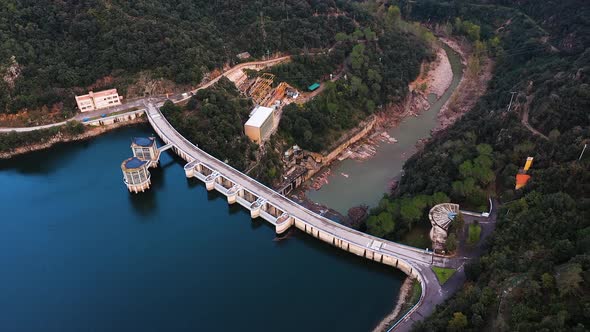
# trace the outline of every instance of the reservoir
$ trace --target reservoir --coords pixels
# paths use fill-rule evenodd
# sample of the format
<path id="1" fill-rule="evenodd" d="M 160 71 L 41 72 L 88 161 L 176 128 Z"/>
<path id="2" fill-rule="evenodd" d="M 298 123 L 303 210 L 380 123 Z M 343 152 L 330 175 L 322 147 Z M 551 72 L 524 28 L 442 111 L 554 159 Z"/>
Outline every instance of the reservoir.
<path id="1" fill-rule="evenodd" d="M 462 66 L 460 56 L 445 44 L 442 44 L 451 65 L 453 76 L 450 86 L 442 96 L 437 101 L 435 95 L 429 96 L 430 109 L 421 113 L 416 117 L 407 117 L 397 126 L 388 130 L 388 134 L 399 142 L 393 144 L 387 143 L 380 143 L 376 150 L 376 154 L 371 158 L 363 161 L 347 159 L 331 166 L 332 170 L 328 178 L 328 183 L 323 185 L 318 191 L 312 189 L 306 190 L 306 196 L 313 201 L 333 209 L 345 215 L 349 208 L 363 204 L 370 206 L 376 206 L 383 194 L 389 191 L 388 185 L 390 181 L 401 174 L 405 162 L 417 151 L 416 144 L 419 140 L 430 136 L 430 132 L 437 124 L 437 115 L 440 109 L 450 97 L 459 84 L 462 77 Z"/>
<path id="2" fill-rule="evenodd" d="M 21 331 L 210 331 L 242 330 L 321 331 L 365 331 L 371 329 L 394 307 L 404 273 L 347 253 L 295 230 L 281 241 L 276 241 L 274 228 L 263 220 L 251 220 L 249 212 L 236 205 L 228 206 L 225 196 L 207 191 L 201 182 L 184 177 L 183 162 L 168 152 L 162 154 L 159 168 L 151 170 L 153 187 L 143 194 L 129 194 L 123 183 L 120 163 L 131 155 L 130 144 L 132 137 L 154 135 L 148 124 L 116 130 L 88 141 L 65 144 L 0 162 L 0 267 L 0 330 L 4 332 Z M 395 174 L 390 167 L 387 174 Z"/>

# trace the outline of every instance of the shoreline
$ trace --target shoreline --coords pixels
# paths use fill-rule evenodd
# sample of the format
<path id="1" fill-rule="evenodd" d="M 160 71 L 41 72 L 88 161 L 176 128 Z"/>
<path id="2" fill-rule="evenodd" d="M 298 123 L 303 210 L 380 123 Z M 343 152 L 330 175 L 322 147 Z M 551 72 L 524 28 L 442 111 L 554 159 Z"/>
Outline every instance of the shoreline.
<path id="1" fill-rule="evenodd" d="M 480 70 L 475 74 L 469 72 L 468 68 L 468 64 L 473 56 L 473 50 L 471 45 L 453 38 L 440 36 L 439 40 L 447 45 L 460 56 L 463 67 L 463 75 L 457 87 L 453 93 L 441 108 L 437 116 L 438 125 L 431 130 L 431 137 L 438 133 L 443 131 L 452 125 L 473 108 L 481 96 L 486 92 L 489 81 L 491 80 L 494 62 L 490 57 L 486 56 L 482 57 Z"/>
<path id="2" fill-rule="evenodd" d="M 311 203 L 315 203 L 304 194 L 310 188 L 318 191 L 327 181 L 320 181 L 320 185 L 314 184 L 315 178 L 324 176 L 325 173 L 330 172 L 335 163 L 347 159 L 363 161 L 373 158 L 375 152 L 374 147 L 381 143 L 396 144 L 396 139 L 388 136 L 388 131 L 396 127 L 405 119 L 411 116 L 417 116 L 423 112 L 428 111 L 431 107 L 427 96 L 432 93 L 436 95 L 438 100 L 450 88 L 453 77 L 450 61 L 446 52 L 442 46 L 437 46 L 436 51 L 436 59 L 430 62 L 421 64 L 421 71 L 417 78 L 409 84 L 409 92 L 404 101 L 394 104 L 387 105 L 383 111 L 375 115 L 375 125 L 352 143 L 343 148 L 344 143 L 325 153 L 330 156 L 336 151 L 341 151 L 315 171 L 309 177 L 296 193 L 301 194 Z M 345 135 L 355 136 L 361 131 L 357 126 Z M 421 91 L 420 85 L 427 83 L 427 88 Z M 440 40 L 455 52 L 454 48 L 448 45 L 446 41 Z M 457 52 L 464 63 L 464 54 Z M 458 87 L 453 93 L 457 91 Z"/>
<path id="3" fill-rule="evenodd" d="M 412 295 L 412 290 L 414 281 L 411 277 L 407 276 L 403 283 L 402 283 L 396 304 L 392 311 L 384 317 L 372 331 L 373 332 L 378 332 L 387 331 L 389 327 L 396 323 L 400 316 L 403 307 L 407 304 L 410 299 Z"/>
<path id="4" fill-rule="evenodd" d="M 0 160 L 5 160 L 32 152 L 48 149 L 59 143 L 63 143 L 86 140 L 103 134 L 115 129 L 142 123 L 147 123 L 147 119 L 144 117 L 140 117 L 124 122 L 117 122 L 112 124 L 99 126 L 85 126 L 86 130 L 82 133 L 78 135 L 65 135 L 61 133 L 58 133 L 42 142 L 31 144 L 16 148 L 10 151 L 0 152 Z"/>
<path id="5" fill-rule="evenodd" d="M 331 171 L 335 161 L 349 150 L 355 151 L 366 145 L 373 146 L 370 141 L 373 136 L 377 137 L 400 124 L 406 117 L 415 116 L 431 108 L 427 98 L 430 93 L 436 94 L 438 101 L 446 91 L 450 88 L 453 77 L 448 56 L 440 45 L 437 50 L 437 59 L 430 63 L 422 65 L 420 74 L 410 85 L 410 92 L 405 101 L 395 105 L 390 105 L 382 114 L 378 114 L 377 125 L 363 137 L 343 151 L 331 162 L 321 167 L 315 174 L 320 174 Z M 461 80 L 437 114 L 437 124 L 432 128 L 430 138 L 416 142 L 416 146 L 420 148 L 424 146 L 427 141 L 431 139 L 432 135 L 443 130 L 457 121 L 460 117 L 452 117 L 444 122 L 443 115 L 447 110 L 451 101 L 464 93 L 460 88 L 466 84 L 466 70 L 467 58 L 471 53 L 462 48 L 455 39 L 447 37 L 440 37 L 439 41 L 446 45 L 460 57 L 463 66 Z M 407 305 L 412 295 L 413 280 L 407 277 L 401 285 L 399 294 L 395 305 L 391 312 L 385 316 L 372 332 L 385 331 L 399 319 L 402 308 Z M 303 201 L 311 205 L 318 204 L 307 197 L 306 192 L 309 187 L 309 181 L 314 181 L 311 177 L 295 194 Z M 426 66 L 430 66 L 434 63 L 438 66 L 431 68 L 426 73 L 422 72 Z M 428 86 L 420 91 L 420 84 L 427 82 Z M 368 158 L 354 159 L 363 161 L 372 158 L 372 154 Z M 440 58 L 442 50 L 444 58 Z M 326 205 L 321 207 L 329 209 Z M 444 86 L 443 90 L 440 85 Z"/>

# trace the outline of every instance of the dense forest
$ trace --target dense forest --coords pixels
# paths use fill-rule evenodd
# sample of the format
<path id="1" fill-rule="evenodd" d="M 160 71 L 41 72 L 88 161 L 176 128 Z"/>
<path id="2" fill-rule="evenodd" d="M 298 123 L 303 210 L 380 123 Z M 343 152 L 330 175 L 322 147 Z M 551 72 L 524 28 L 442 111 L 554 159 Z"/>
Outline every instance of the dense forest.
<path id="1" fill-rule="evenodd" d="M 414 327 L 419 331 L 492 331 L 587 330 L 590 326 L 590 196 L 590 160 L 587 152 L 579 161 L 584 145 L 589 142 L 590 122 L 588 115 L 590 96 L 589 6 L 582 1 L 545 2 L 529 1 L 429 1 L 399 1 L 403 15 L 411 19 L 445 27 L 454 34 L 482 41 L 494 57 L 496 65 L 488 90 L 472 111 L 450 128 L 436 136 L 404 165 L 404 175 L 397 190 L 385 198 L 366 223 L 369 231 L 396 239 L 396 231 L 411 228 L 417 217 L 425 218 L 424 213 L 437 195 L 442 200 L 445 196 L 477 205 L 486 198 L 477 193 L 487 187 L 502 204 L 499 210 L 496 230 L 487 243 L 490 252 L 466 267 L 467 282 L 458 293 L 438 308 L 432 316 Z M 515 175 L 529 155 L 535 158 L 529 183 L 518 191 L 514 189 Z M 530 129 L 523 124 L 525 114 L 529 114 Z M 517 92 L 509 113 L 511 92 Z"/>
<path id="2" fill-rule="evenodd" d="M 239 169 L 245 169 L 248 163 L 247 157 L 256 149 L 244 134 L 243 125 L 246 121 L 253 105 L 249 99 L 241 97 L 232 82 L 224 78 L 210 88 L 199 90 L 196 95 L 191 98 L 185 107 L 178 106 L 169 101 L 161 108 L 162 112 L 180 133 L 196 145 L 205 146 L 209 153 Z"/>
<path id="3" fill-rule="evenodd" d="M 408 92 L 408 84 L 418 76 L 421 63 L 434 57 L 427 38 L 425 38 L 421 29 L 406 30 L 399 27 L 402 22 L 398 12 L 387 11 L 376 15 L 378 34 L 369 27 L 355 29 L 351 34 L 339 33 L 337 37 L 338 44 L 324 60 L 315 62 L 303 57 L 295 59 L 294 63 L 276 67 L 273 71 L 293 85 L 301 87 L 311 82 L 310 78 L 314 79 L 319 78 L 321 70 L 340 68 L 335 81 L 325 80 L 322 93 L 303 105 L 291 104 L 285 107 L 280 125 L 280 135 L 290 143 L 315 152 L 328 151 L 344 132 L 356 126 L 369 115 L 386 105 L 404 100 Z M 391 25 L 380 23 L 379 14 L 386 20 L 389 14 Z M 323 78 L 329 78 L 329 72 L 323 72 Z"/>
<path id="4" fill-rule="evenodd" d="M 279 128 L 279 134 L 258 151 L 256 145 L 248 143 L 242 127 L 252 106 L 241 97 L 231 82 L 224 80 L 208 89 L 200 90 L 184 109 L 170 104 L 164 107 L 165 114 L 180 132 L 193 142 L 206 147 L 207 151 L 237 168 L 246 171 L 249 165 L 254 164 L 251 175 L 268 184 L 279 179 L 282 173 L 280 157 L 286 146 L 297 144 L 305 149 L 317 152 L 327 150 L 348 130 L 359 125 L 361 121 L 384 105 L 402 100 L 408 92 L 408 83 L 418 75 L 422 61 L 433 58 L 429 42 L 423 37 L 424 29 L 401 29 L 401 15 L 398 10 L 382 13 L 384 22 L 388 20 L 390 24 L 378 21 L 370 27 L 357 27 L 350 33 L 340 32 L 333 38 L 337 41 L 328 49 L 317 53 L 307 52 L 294 56 L 291 62 L 273 67 L 267 70 L 276 75 L 276 82 L 284 81 L 303 90 L 313 82 L 323 80 L 323 91 L 305 104 L 290 104 L 284 108 Z M 248 71 L 249 76 L 261 75 L 261 72 Z M 331 72 L 335 75 L 333 82 L 329 80 Z M 360 7 L 356 11 L 361 12 L 367 9 Z"/>
<path id="5" fill-rule="evenodd" d="M 124 95 L 126 85 L 135 81 L 139 72 L 146 71 L 151 77 L 168 79 L 181 84 L 197 85 L 206 73 L 224 64 L 236 61 L 235 54 L 246 51 L 257 57 L 279 51 L 297 53 L 304 49 L 323 48 L 333 44 L 337 32 L 351 33 L 354 29 L 354 20 L 346 14 L 354 10 L 348 2 L 338 5 L 333 1 L 317 1 L 295 0 L 275 1 L 219 0 L 125 1 L 67 0 L 63 1 L 35 0 L 7 0 L 0 3 L 0 79 L 0 114 L 26 109 L 36 109 L 42 106 L 60 109 L 68 116 L 74 109 L 73 95 L 91 88 L 119 87 Z"/>

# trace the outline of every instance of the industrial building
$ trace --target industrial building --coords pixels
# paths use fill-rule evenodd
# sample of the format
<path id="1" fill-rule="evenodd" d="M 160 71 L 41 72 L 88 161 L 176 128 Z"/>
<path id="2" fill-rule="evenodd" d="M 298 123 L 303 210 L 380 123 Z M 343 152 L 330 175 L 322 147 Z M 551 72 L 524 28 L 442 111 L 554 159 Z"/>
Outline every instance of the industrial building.
<path id="1" fill-rule="evenodd" d="M 269 107 L 257 106 L 250 114 L 250 118 L 245 124 L 245 134 L 253 141 L 260 144 L 269 136 L 274 127 L 274 109 Z"/>
<path id="2" fill-rule="evenodd" d="M 94 92 L 90 91 L 87 95 L 75 96 L 78 107 L 81 112 L 87 112 L 105 108 L 112 106 L 121 105 L 122 97 L 118 95 L 117 89 L 103 90 L 105 91 Z"/>

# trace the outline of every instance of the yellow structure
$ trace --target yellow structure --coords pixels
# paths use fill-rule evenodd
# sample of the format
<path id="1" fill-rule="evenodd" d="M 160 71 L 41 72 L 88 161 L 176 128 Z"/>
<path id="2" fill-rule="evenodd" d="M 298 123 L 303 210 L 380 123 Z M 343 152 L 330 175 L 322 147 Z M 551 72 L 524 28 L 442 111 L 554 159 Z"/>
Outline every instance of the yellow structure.
<path id="1" fill-rule="evenodd" d="M 518 174 L 516 175 L 516 179 L 515 190 L 517 190 L 523 187 L 527 184 L 531 177 L 531 176 L 526 174 L 526 173 L 530 168 L 532 165 L 533 161 L 533 157 L 527 157 L 524 168 L 520 170 Z"/>
<path id="2" fill-rule="evenodd" d="M 117 89 L 110 89 L 108 90 L 100 91 L 95 93 L 95 92 L 90 91 L 89 94 L 75 97 L 78 107 L 81 112 L 87 112 L 105 108 L 112 106 L 121 105 L 122 97 L 118 95 Z"/>
<path id="3" fill-rule="evenodd" d="M 265 73 L 261 75 L 261 76 L 257 78 L 255 82 L 250 89 L 249 94 L 252 98 L 257 104 L 262 105 L 263 101 L 266 97 L 272 90 L 272 85 L 275 77 L 273 74 Z"/>
<path id="4" fill-rule="evenodd" d="M 533 161 L 533 157 L 527 157 L 526 164 L 525 162 L 524 170 L 525 172 L 529 170 L 532 165 Z"/>
<path id="5" fill-rule="evenodd" d="M 274 109 L 267 107 L 257 106 L 251 113 L 248 121 L 246 122 L 244 127 L 246 136 L 247 136 L 253 141 L 260 145 L 264 139 L 268 137 L 274 126 Z"/>

